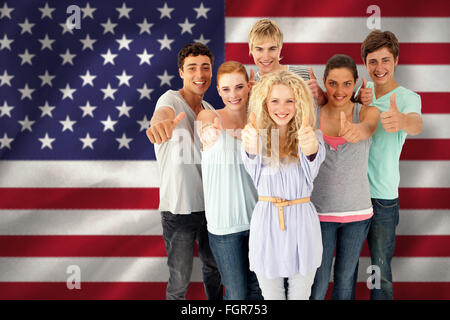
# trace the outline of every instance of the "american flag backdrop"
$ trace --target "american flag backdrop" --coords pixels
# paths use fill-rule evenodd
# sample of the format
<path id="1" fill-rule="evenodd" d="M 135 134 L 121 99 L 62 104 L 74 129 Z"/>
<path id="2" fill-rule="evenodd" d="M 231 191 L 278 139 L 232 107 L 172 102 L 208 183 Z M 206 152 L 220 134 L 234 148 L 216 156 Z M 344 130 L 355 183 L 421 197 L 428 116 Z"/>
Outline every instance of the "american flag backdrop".
<path id="1" fill-rule="evenodd" d="M 396 250 L 393 262 L 394 293 L 396 299 L 450 299 L 450 112 L 450 5 L 447 0 L 413 1 L 326 0 L 313 2 L 264 0 L 252 1 L 224 0 L 150 0 L 71 1 L 61 0 L 0 0 L 0 299 L 164 299 L 168 273 L 158 205 L 159 174 L 153 148 L 145 135 L 157 98 L 168 89 L 179 89 L 182 85 L 176 65 L 177 51 L 188 42 L 205 42 L 215 53 L 215 68 L 226 59 L 241 61 L 248 68 L 255 68 L 248 54 L 247 35 L 253 23 L 261 17 L 273 17 L 284 31 L 283 64 L 312 66 L 318 79 L 322 78 L 325 62 L 334 53 L 344 53 L 353 57 L 358 64 L 360 76 L 368 78 L 360 57 L 360 44 L 369 32 L 367 8 L 374 4 L 380 8 L 381 30 L 392 30 L 400 40 L 400 58 L 396 76 L 398 83 L 421 94 L 424 129 L 420 135 L 407 138 L 401 157 L 400 212 Z M 360 258 L 357 298 L 368 299 L 366 268 L 371 264 L 366 245 Z M 204 299 L 199 261 L 196 257 L 188 299 Z M 213 83 L 204 99 L 218 107 L 222 105 Z M 67 27 L 66 18 L 80 14 L 79 29 Z"/>

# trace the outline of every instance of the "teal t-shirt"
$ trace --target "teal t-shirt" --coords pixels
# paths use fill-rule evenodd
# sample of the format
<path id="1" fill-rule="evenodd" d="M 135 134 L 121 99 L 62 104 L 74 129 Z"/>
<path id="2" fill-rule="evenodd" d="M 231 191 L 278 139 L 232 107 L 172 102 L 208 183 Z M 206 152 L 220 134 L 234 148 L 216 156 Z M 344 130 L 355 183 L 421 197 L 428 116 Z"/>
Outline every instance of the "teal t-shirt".
<path id="1" fill-rule="evenodd" d="M 398 198 L 398 190 L 400 179 L 399 162 L 401 151 L 407 135 L 405 131 L 401 130 L 395 133 L 389 133 L 385 131 L 381 123 L 381 117 L 376 131 L 372 138 L 372 142 L 370 150 L 368 169 L 371 197 L 379 199 L 393 199 Z M 419 95 L 412 91 L 401 86 L 399 86 L 390 92 L 376 99 L 373 82 L 368 82 L 367 87 L 373 88 L 373 100 L 371 105 L 376 106 L 380 112 L 388 111 L 390 103 L 390 95 L 396 93 L 396 104 L 399 111 L 405 114 L 412 113 L 416 113 L 421 114 L 421 99 Z"/>

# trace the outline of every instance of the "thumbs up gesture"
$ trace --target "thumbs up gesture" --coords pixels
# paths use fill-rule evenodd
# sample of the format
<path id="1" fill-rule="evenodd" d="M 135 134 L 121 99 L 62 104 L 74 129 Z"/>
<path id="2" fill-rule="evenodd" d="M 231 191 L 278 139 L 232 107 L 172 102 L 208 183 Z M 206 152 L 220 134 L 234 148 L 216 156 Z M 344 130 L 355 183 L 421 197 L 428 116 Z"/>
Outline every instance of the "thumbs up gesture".
<path id="1" fill-rule="evenodd" d="M 319 86 L 317 80 L 311 67 L 309 69 L 310 78 L 311 79 L 306 81 L 315 100 L 317 101 L 319 97 Z"/>
<path id="2" fill-rule="evenodd" d="M 251 91 L 251 89 L 256 83 L 255 79 L 254 81 L 255 75 L 255 73 L 253 69 L 250 69 L 250 74 L 248 84 L 249 82 L 250 89 Z"/>
<path id="3" fill-rule="evenodd" d="M 256 115 L 252 112 L 251 111 L 249 117 L 249 121 L 246 125 L 242 131 L 241 135 L 244 147 L 247 153 L 252 155 L 256 155 L 260 153 L 259 136 L 258 130 L 256 126 Z"/>
<path id="4" fill-rule="evenodd" d="M 222 125 L 221 127 L 219 119 L 220 118 L 216 117 L 213 123 L 209 123 L 203 124 L 201 129 L 200 138 L 203 144 L 203 148 L 204 150 L 208 149 L 216 142 L 220 135 L 222 130 Z"/>
<path id="5" fill-rule="evenodd" d="M 369 105 L 372 103 L 373 97 L 373 93 L 372 88 L 367 88 L 367 81 L 364 77 L 363 79 L 363 83 L 359 91 L 359 95 L 361 103 L 364 105 Z"/>
<path id="6" fill-rule="evenodd" d="M 184 112 L 180 112 L 173 120 L 169 119 L 161 120 L 150 127 L 146 132 L 148 138 L 152 143 L 161 144 L 162 142 L 166 142 L 172 138 L 172 133 L 176 126 L 185 118 L 186 114 Z"/>
<path id="7" fill-rule="evenodd" d="M 354 143 L 356 143 L 361 140 L 361 134 L 360 127 L 356 124 L 355 124 L 347 120 L 345 113 L 345 112 L 341 111 L 340 114 L 340 127 L 339 136 L 340 136 L 349 142 Z"/>
<path id="8" fill-rule="evenodd" d="M 319 144 L 313 128 L 310 126 L 308 117 L 304 115 L 302 118 L 302 123 L 300 128 L 297 133 L 300 148 L 302 152 L 305 156 L 309 156 L 314 154 L 318 152 Z"/>
<path id="9" fill-rule="evenodd" d="M 307 83 L 315 101 L 316 101 L 318 105 L 322 106 L 326 103 L 327 99 L 325 94 L 319 85 L 316 77 L 311 67 L 309 69 L 310 80 L 307 80 L 306 83 Z"/>
<path id="10" fill-rule="evenodd" d="M 405 115 L 398 110 L 395 99 L 395 93 L 390 96 L 390 104 L 389 108 L 387 112 L 382 112 L 380 116 L 382 126 L 386 131 L 387 132 L 396 132 L 400 131 L 403 126 L 404 121 L 405 121 L 404 117 Z"/>

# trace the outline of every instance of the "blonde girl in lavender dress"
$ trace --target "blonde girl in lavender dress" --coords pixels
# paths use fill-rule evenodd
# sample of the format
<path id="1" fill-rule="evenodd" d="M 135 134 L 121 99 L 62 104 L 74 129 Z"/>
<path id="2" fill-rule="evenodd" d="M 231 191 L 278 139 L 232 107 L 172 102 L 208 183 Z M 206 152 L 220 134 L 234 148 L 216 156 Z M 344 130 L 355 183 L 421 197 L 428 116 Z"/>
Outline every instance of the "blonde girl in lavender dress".
<path id="1" fill-rule="evenodd" d="M 321 265 L 322 247 L 320 224 L 314 205 L 310 201 L 314 180 L 325 157 L 324 143 L 321 132 L 314 129 L 315 122 L 314 101 L 307 84 L 298 76 L 291 72 L 282 70 L 271 73 L 263 77 L 252 89 L 249 105 L 250 113 L 249 120 L 242 133 L 242 158 L 246 169 L 255 184 L 258 194 L 258 201 L 253 212 L 250 228 L 249 255 L 250 269 L 256 273 L 264 299 L 287 299 L 283 279 L 288 277 L 288 299 L 308 299 L 316 270 Z"/>

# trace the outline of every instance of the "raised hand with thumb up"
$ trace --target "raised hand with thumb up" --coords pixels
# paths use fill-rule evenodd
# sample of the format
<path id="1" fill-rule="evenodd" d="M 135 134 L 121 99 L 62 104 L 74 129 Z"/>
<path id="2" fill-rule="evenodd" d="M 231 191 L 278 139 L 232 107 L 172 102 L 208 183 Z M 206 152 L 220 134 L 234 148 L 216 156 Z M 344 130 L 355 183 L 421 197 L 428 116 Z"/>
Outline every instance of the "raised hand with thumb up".
<path id="1" fill-rule="evenodd" d="M 300 128 L 297 133 L 300 148 L 302 152 L 305 156 L 309 156 L 314 154 L 318 152 L 319 144 L 315 133 L 313 129 L 309 123 L 309 119 L 307 116 L 303 115 L 302 119 L 302 123 Z"/>
<path id="2" fill-rule="evenodd" d="M 321 106 L 325 104 L 327 100 L 325 94 L 319 85 L 316 77 L 314 73 L 312 68 L 310 66 L 309 71 L 310 79 L 306 81 L 312 94 L 315 101 Z"/>
<path id="3" fill-rule="evenodd" d="M 250 69 L 250 74 L 248 83 L 249 83 L 250 89 L 250 91 L 252 87 L 256 84 L 255 77 L 255 73 L 253 69 Z"/>
<path id="4" fill-rule="evenodd" d="M 247 153 L 252 155 L 256 155 L 260 153 L 261 152 L 260 148 L 259 135 L 256 123 L 256 115 L 252 112 L 250 112 L 249 119 L 249 121 L 243 129 L 241 134 L 243 145 Z"/>
<path id="5" fill-rule="evenodd" d="M 213 123 L 207 123 L 202 125 L 200 134 L 200 138 L 203 144 L 203 149 L 206 150 L 210 148 L 218 139 L 222 131 L 222 127 L 220 123 L 219 117 L 215 117 Z"/>
<path id="6" fill-rule="evenodd" d="M 340 125 L 339 136 L 352 143 L 356 143 L 360 141 L 361 139 L 361 134 L 360 127 L 356 124 L 352 123 L 352 122 L 347 120 L 345 113 L 345 112 L 341 111 L 340 114 Z"/>
<path id="7" fill-rule="evenodd" d="M 147 129 L 146 133 L 148 138 L 152 143 L 161 144 L 162 142 L 166 142 L 172 138 L 172 133 L 176 126 L 185 118 L 186 114 L 184 112 L 180 112 L 174 119 L 167 119 L 161 120 L 151 125 L 149 129 Z"/>
<path id="8" fill-rule="evenodd" d="M 391 132 L 391 133 L 400 131 L 403 126 L 405 119 L 404 120 L 405 115 L 398 110 L 396 103 L 395 97 L 395 93 L 390 95 L 390 104 L 389 108 L 387 112 L 382 112 L 380 116 L 382 126 L 386 131 L 387 132 Z"/>
<path id="9" fill-rule="evenodd" d="M 373 97 L 373 93 L 372 88 L 368 88 L 367 85 L 367 81 L 364 77 L 362 81 L 364 81 L 363 82 L 358 94 L 360 98 L 361 104 L 365 105 L 369 105 L 372 103 Z"/>
<path id="10" fill-rule="evenodd" d="M 310 79 L 306 81 L 313 96 L 315 100 L 318 100 L 319 96 L 319 86 L 317 80 L 311 67 L 310 66 L 309 71 Z"/>

